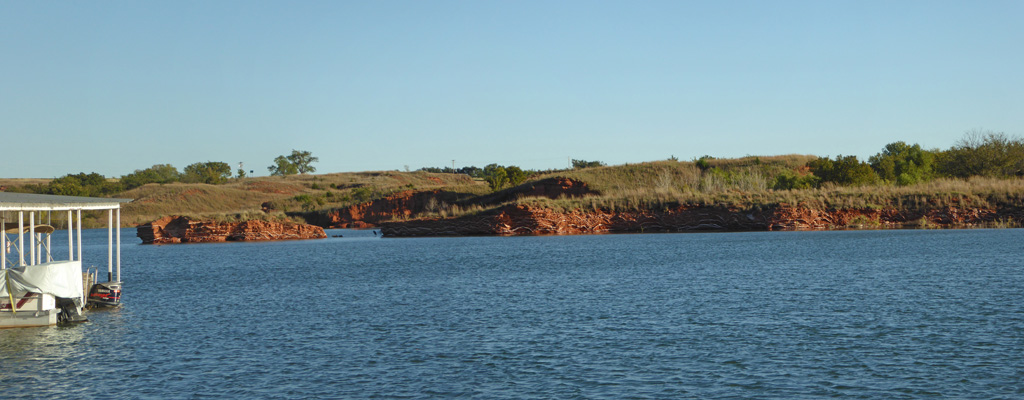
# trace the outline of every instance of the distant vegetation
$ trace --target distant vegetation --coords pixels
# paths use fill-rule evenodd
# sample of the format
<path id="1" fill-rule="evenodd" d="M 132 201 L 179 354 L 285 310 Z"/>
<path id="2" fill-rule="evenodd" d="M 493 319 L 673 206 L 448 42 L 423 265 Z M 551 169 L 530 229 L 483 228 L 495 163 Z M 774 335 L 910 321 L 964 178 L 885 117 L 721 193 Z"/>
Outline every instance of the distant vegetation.
<path id="1" fill-rule="evenodd" d="M 514 165 L 504 166 L 497 164 L 489 164 L 482 169 L 474 166 L 469 166 L 456 169 L 449 167 L 440 168 L 434 167 L 425 167 L 420 169 L 420 171 L 435 173 L 455 173 L 468 175 L 474 178 L 481 179 L 486 182 L 493 192 L 509 187 L 517 186 L 531 178 L 543 175 L 560 172 L 565 170 L 548 170 L 544 171 L 532 170 L 524 170 L 519 167 Z M 605 166 L 605 163 L 598 161 L 574 160 L 571 160 L 574 169 L 580 169 Z"/>
<path id="2" fill-rule="evenodd" d="M 431 167 L 425 167 L 418 170 L 425 172 L 449 174 L 463 174 L 475 178 L 481 179 L 486 182 L 493 192 L 511 186 L 516 186 L 526 181 L 529 177 L 538 175 L 539 171 L 524 170 L 519 167 L 514 165 L 506 166 L 495 164 L 486 165 L 483 169 L 473 166 L 464 167 L 454 170 L 450 167 L 441 168 Z"/>
<path id="3" fill-rule="evenodd" d="M 560 199 L 507 197 L 508 201 L 561 209 L 647 209 L 682 204 L 753 207 L 784 203 L 817 208 L 916 208 L 946 205 L 992 206 L 998 204 L 1024 205 L 1024 140 L 997 132 L 970 132 L 947 150 L 925 149 L 918 145 L 897 141 L 885 145 L 880 152 L 863 161 L 854 156 L 823 157 L 802 155 L 758 156 L 722 160 L 708 155 L 689 161 L 669 160 L 612 166 L 599 161 L 571 160 L 572 169 L 537 171 L 510 165 L 490 164 L 484 167 L 424 168 L 414 172 L 393 171 L 312 175 L 317 157 L 306 151 L 293 150 L 290 156 L 279 156 L 270 168 L 274 177 L 231 177 L 229 164 L 211 161 L 190 164 L 181 172 L 170 164 L 159 164 L 113 179 L 94 173 L 70 174 L 47 181 L 35 180 L 20 184 L 5 181 L 6 190 L 64 195 L 128 197 L 137 200 L 124 206 L 123 217 L 127 224 L 142 223 L 172 214 L 228 220 L 254 218 L 299 218 L 306 213 L 338 209 L 379 199 L 401 191 L 437 190 L 464 198 L 499 193 L 533 181 L 553 177 L 572 178 L 586 183 L 595 195 Z M 438 216 L 454 216 L 483 209 L 460 202 L 459 206 L 439 200 L 429 208 Z"/>
<path id="4" fill-rule="evenodd" d="M 313 173 L 317 169 L 311 164 L 318 161 L 318 157 L 312 156 L 311 152 L 307 151 L 292 150 L 291 154 L 287 156 L 282 155 L 274 158 L 274 165 L 269 166 L 268 169 L 272 176 L 281 176 L 299 174 Z"/>
<path id="5" fill-rule="evenodd" d="M 222 184 L 226 183 L 231 176 L 231 169 L 229 165 L 223 162 L 207 162 L 203 163 L 195 163 L 186 167 L 181 179 L 182 182 L 191 183 Z"/>
<path id="6" fill-rule="evenodd" d="M 578 169 L 607 166 L 606 164 L 600 161 L 592 161 L 580 160 L 572 159 L 571 162 L 574 169 Z"/>

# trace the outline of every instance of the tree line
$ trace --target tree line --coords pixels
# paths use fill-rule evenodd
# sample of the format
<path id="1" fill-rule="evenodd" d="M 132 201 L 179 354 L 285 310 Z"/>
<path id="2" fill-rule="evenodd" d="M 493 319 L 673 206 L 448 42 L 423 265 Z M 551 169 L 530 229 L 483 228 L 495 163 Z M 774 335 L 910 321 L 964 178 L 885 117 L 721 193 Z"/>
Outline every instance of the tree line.
<path id="1" fill-rule="evenodd" d="M 939 178 L 967 178 L 975 176 L 1002 178 L 1024 177 L 1024 139 L 1009 136 L 1000 132 L 974 132 L 969 133 L 948 150 L 927 150 L 916 144 L 911 145 L 901 141 L 890 143 L 866 161 L 861 161 L 855 156 L 820 157 L 807 163 L 807 167 L 812 175 L 783 174 L 776 178 L 775 189 L 796 189 L 816 187 L 828 182 L 843 186 L 878 184 L 890 184 L 904 186 L 927 182 Z"/>
<path id="2" fill-rule="evenodd" d="M 435 173 L 458 174 L 463 174 L 486 181 L 491 189 L 495 191 L 508 187 L 518 186 L 533 176 L 559 171 L 561 170 L 525 170 L 515 165 L 505 166 L 493 163 L 481 168 L 474 166 L 466 166 L 456 169 L 449 167 L 425 167 L 418 169 L 421 171 Z M 572 164 L 574 169 L 578 169 L 605 166 L 606 164 L 600 161 L 589 161 L 572 159 Z"/>
<path id="3" fill-rule="evenodd" d="M 110 179 L 96 172 L 88 173 L 68 174 L 44 184 L 29 185 L 8 188 L 7 191 L 58 195 L 100 197 L 112 195 L 151 183 L 164 184 L 177 182 L 190 183 L 223 184 L 233 178 L 231 166 L 225 162 L 215 161 L 192 163 L 180 171 L 171 164 L 158 164 L 145 169 L 138 169 L 117 179 Z M 319 160 L 308 151 L 293 150 L 290 156 L 281 155 L 274 160 L 275 164 L 267 168 L 273 175 L 285 175 L 311 173 L 317 170 L 311 164 Z M 236 177 L 242 178 L 246 176 L 245 171 L 239 167 Z"/>

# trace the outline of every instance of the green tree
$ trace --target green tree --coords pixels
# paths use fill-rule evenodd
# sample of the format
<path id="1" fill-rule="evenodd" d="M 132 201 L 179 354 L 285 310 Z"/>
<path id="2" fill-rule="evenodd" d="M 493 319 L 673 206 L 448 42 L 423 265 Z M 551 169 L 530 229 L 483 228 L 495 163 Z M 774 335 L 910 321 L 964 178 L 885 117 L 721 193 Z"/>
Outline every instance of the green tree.
<path id="1" fill-rule="evenodd" d="M 772 188 L 776 190 L 805 189 L 813 188 L 818 186 L 820 182 L 819 178 L 810 174 L 802 176 L 792 171 L 786 170 L 775 177 Z"/>
<path id="2" fill-rule="evenodd" d="M 313 173 L 317 169 L 310 164 L 318 161 L 318 157 L 311 156 L 311 152 L 307 151 L 299 151 L 293 149 L 291 155 L 287 156 L 288 161 L 291 163 L 300 174 Z"/>
<path id="3" fill-rule="evenodd" d="M 520 167 L 516 166 L 509 166 L 504 168 L 505 169 L 510 186 L 517 186 L 524 182 L 527 178 L 527 174 Z"/>
<path id="4" fill-rule="evenodd" d="M 99 197 L 108 195 L 122 191 L 123 186 L 119 183 L 109 181 L 102 175 L 94 172 L 89 174 L 82 173 L 76 174 L 69 174 L 51 181 L 43 188 L 42 192 L 46 194 L 77 196 Z"/>
<path id="5" fill-rule="evenodd" d="M 182 181 L 190 183 L 197 183 L 218 184 L 225 183 L 231 176 L 231 168 L 227 163 L 221 162 L 208 162 L 202 163 L 195 163 L 185 167 Z"/>
<path id="6" fill-rule="evenodd" d="M 240 178 L 244 178 L 246 177 L 246 173 L 244 169 L 240 168 L 237 171 L 237 177 Z"/>
<path id="7" fill-rule="evenodd" d="M 869 163 L 880 178 L 887 182 L 893 182 L 902 186 L 925 182 L 933 178 L 934 170 L 935 153 L 923 149 L 917 144 L 909 145 L 901 141 L 888 144 L 884 147 L 883 151 L 869 158 Z"/>
<path id="8" fill-rule="evenodd" d="M 939 154 L 936 160 L 936 171 L 945 176 L 964 178 L 972 176 L 1007 177 L 1018 176 L 1024 176 L 1024 140 L 1008 136 L 1004 133 L 987 131 L 971 131 L 966 134 L 964 138 L 948 150 Z"/>
<path id="9" fill-rule="evenodd" d="M 505 168 L 497 164 L 490 164 L 485 166 L 483 171 L 484 179 L 489 185 L 492 191 L 499 190 L 509 183 L 508 174 Z"/>
<path id="10" fill-rule="evenodd" d="M 88 189 L 84 188 L 77 181 L 61 180 L 63 181 L 53 180 L 47 187 L 46 192 L 47 194 L 68 196 L 90 196 Z"/>
<path id="11" fill-rule="evenodd" d="M 359 187 L 352 190 L 351 193 L 352 198 L 357 202 L 360 203 L 366 202 L 370 200 L 375 196 L 372 189 L 368 187 Z"/>
<path id="12" fill-rule="evenodd" d="M 600 161 L 592 161 L 580 160 L 572 159 L 571 162 L 574 169 L 579 169 L 595 167 L 605 166 L 606 164 Z"/>
<path id="13" fill-rule="evenodd" d="M 297 174 L 298 173 L 298 169 L 295 164 L 289 161 L 290 160 L 286 157 L 282 155 L 275 158 L 274 161 L 275 164 L 268 167 L 268 169 L 272 176 L 281 176 Z"/>
<path id="14" fill-rule="evenodd" d="M 143 170 L 136 170 L 130 174 L 124 175 L 120 178 L 120 182 L 124 185 L 125 189 L 132 189 L 150 183 L 156 183 L 163 184 L 180 181 L 181 175 L 177 169 L 169 164 L 158 164 Z"/>
<path id="15" fill-rule="evenodd" d="M 469 166 L 467 167 L 463 167 L 455 171 L 458 173 L 468 175 L 475 178 L 483 178 L 483 169 L 473 166 Z"/>
<path id="16" fill-rule="evenodd" d="M 810 161 L 807 165 L 816 176 L 821 179 L 821 182 L 832 182 L 841 185 L 861 185 L 873 183 L 877 181 L 878 177 L 869 164 L 859 161 L 856 156 L 846 156 L 838 155 L 833 161 L 827 157 L 820 157 L 819 159 Z"/>
<path id="17" fill-rule="evenodd" d="M 711 166 L 708 160 L 715 158 L 710 156 L 706 155 L 693 162 L 702 172 L 709 170 Z"/>

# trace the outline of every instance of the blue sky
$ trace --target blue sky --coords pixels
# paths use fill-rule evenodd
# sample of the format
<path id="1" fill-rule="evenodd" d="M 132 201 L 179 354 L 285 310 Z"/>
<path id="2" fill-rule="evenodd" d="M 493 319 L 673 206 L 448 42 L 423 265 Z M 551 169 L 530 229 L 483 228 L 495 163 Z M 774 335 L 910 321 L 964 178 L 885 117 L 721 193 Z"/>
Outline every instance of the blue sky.
<path id="1" fill-rule="evenodd" d="M 1 2 L 0 16 L 0 177 L 55 177 L 84 171 L 116 176 L 165 162 L 181 169 L 194 162 L 221 161 L 266 175 L 273 158 L 296 149 L 313 151 L 319 173 L 416 168 L 428 166 L 504 164 L 533 169 L 564 168 L 569 157 L 619 164 L 679 157 L 799 154 L 871 156 L 895 140 L 946 149 L 973 129 L 1024 135 L 1024 23 L 1024 1 L 346 1 L 222 1 Z"/>

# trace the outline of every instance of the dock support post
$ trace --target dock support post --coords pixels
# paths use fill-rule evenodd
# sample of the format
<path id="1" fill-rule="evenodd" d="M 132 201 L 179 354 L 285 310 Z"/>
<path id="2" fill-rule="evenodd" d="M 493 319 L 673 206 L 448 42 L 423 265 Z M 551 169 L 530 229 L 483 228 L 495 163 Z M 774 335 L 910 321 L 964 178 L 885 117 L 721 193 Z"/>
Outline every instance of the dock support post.
<path id="1" fill-rule="evenodd" d="M 113 257 L 113 251 L 112 247 L 113 243 L 113 210 L 108 210 L 108 219 L 107 223 L 108 227 L 108 282 L 112 281 Z"/>
<path id="2" fill-rule="evenodd" d="M 116 272 L 117 282 L 121 282 L 121 234 L 120 230 L 121 226 L 120 219 L 120 208 L 118 207 L 116 211 L 116 257 Z"/>
<path id="3" fill-rule="evenodd" d="M 46 262 L 53 262 L 52 247 L 51 249 L 52 241 L 51 242 L 52 235 L 52 231 L 51 229 L 51 233 L 47 233 L 46 236 L 45 246 L 46 252 Z M 52 229 L 52 209 L 51 211 L 47 211 L 47 225 L 50 225 Z"/>
<path id="4" fill-rule="evenodd" d="M 7 264 L 6 256 L 7 252 L 7 248 L 6 223 L 6 212 L 2 212 L 0 215 L 0 233 L 0 270 L 5 269 Z"/>
<path id="5" fill-rule="evenodd" d="M 72 211 L 68 209 L 66 219 L 67 223 L 68 235 L 68 261 L 74 261 L 73 246 L 73 236 Z"/>
<path id="6" fill-rule="evenodd" d="M 37 264 L 36 240 L 35 233 L 35 211 L 29 211 L 29 232 L 30 240 L 29 244 L 30 250 L 30 258 L 29 265 L 33 265 Z"/>
<path id="7" fill-rule="evenodd" d="M 19 255 L 19 266 L 25 266 L 24 253 L 23 251 L 24 247 L 24 228 L 23 211 L 19 211 L 19 222 L 17 250 Z"/>
<path id="8" fill-rule="evenodd" d="M 76 210 L 77 218 L 76 231 L 77 229 L 77 260 L 82 262 L 82 227 L 81 229 L 82 219 L 81 217 L 82 209 Z"/>

